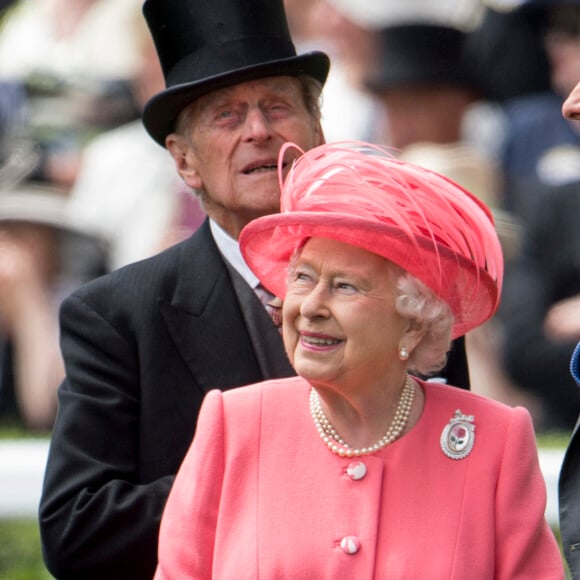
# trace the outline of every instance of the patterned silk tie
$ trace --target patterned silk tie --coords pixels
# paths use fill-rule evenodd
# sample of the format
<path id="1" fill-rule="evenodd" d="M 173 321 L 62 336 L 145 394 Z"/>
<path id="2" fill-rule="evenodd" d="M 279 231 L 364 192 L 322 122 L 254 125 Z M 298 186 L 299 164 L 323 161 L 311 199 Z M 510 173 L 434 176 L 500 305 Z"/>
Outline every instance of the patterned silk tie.
<path id="1" fill-rule="evenodd" d="M 282 304 L 281 300 L 277 298 L 259 283 L 254 290 L 270 316 L 275 326 L 280 329 L 281 325 L 281 308 Z"/>

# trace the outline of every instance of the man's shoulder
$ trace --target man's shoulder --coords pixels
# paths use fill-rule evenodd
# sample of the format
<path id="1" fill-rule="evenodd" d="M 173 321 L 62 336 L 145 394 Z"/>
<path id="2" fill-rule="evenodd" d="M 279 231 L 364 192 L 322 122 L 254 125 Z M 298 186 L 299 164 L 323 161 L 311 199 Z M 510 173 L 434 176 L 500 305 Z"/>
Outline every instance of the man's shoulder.
<path id="1" fill-rule="evenodd" d="M 88 282 L 79 288 L 75 294 L 88 296 L 96 292 L 106 291 L 111 292 L 124 291 L 138 287 L 142 290 L 146 288 L 154 288 L 166 280 L 175 278 L 178 273 L 178 266 L 184 241 L 177 245 L 167 249 L 160 253 L 150 257 L 124 266 Z"/>
<path id="2" fill-rule="evenodd" d="M 139 303 L 149 304 L 161 298 L 173 296 L 183 277 L 191 278 L 200 267 L 200 263 L 213 258 L 209 249 L 211 242 L 203 232 L 196 232 L 193 236 L 153 256 L 127 265 L 97 278 L 79 287 L 64 301 L 63 306 L 72 301 L 83 301 L 99 309 L 104 307 L 109 308 L 115 303 L 121 310 L 125 304 L 130 309 L 135 309 Z M 190 286 L 194 282 L 190 280 L 186 283 Z"/>

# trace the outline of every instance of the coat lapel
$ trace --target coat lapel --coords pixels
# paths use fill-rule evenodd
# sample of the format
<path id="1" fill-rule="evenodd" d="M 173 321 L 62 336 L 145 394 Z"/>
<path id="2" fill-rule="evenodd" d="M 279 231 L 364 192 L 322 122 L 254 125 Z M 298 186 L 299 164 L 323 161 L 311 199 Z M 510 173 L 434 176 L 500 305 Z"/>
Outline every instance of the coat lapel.
<path id="1" fill-rule="evenodd" d="M 263 376 L 231 279 L 221 255 L 211 235 L 207 219 L 199 230 L 183 244 L 178 271 L 178 277 L 174 292 L 169 299 L 159 299 L 159 307 L 172 340 L 191 373 L 195 382 L 204 392 L 217 387 L 224 389 L 261 381 Z"/>
<path id="2" fill-rule="evenodd" d="M 242 277 L 231 265 L 227 264 L 228 269 L 241 309 L 261 372 L 264 379 L 287 377 L 294 376 L 295 372 L 287 357 L 280 333 L 274 325 L 255 292 L 245 281 Z"/>

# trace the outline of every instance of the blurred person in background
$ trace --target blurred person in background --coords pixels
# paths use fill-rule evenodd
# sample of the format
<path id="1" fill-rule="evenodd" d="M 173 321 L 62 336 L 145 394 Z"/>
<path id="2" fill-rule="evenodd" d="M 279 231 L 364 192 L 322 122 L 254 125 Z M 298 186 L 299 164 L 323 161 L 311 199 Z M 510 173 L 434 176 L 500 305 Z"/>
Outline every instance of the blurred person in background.
<path id="1" fill-rule="evenodd" d="M 576 82 L 580 65 L 580 44 L 578 37 L 580 3 L 576 0 L 521 0 L 498 8 L 492 0 L 484 2 L 485 10 L 480 23 L 470 36 L 468 43 L 468 51 L 485 85 L 490 101 L 496 105 L 497 137 L 491 149 L 501 168 L 504 183 L 500 191 L 502 207 L 519 217 L 523 226 L 536 211 L 536 201 L 541 198 L 545 189 L 580 179 L 580 133 L 569 120 L 562 117 L 561 110 L 562 103 Z"/>
<path id="2" fill-rule="evenodd" d="M 464 54 L 464 45 L 468 34 L 458 27 L 434 21 L 430 22 L 416 18 L 402 23 L 391 24 L 381 29 L 379 42 L 380 48 L 373 67 L 365 78 L 366 85 L 380 100 L 385 110 L 385 125 L 381 136 L 384 142 L 401 151 L 412 144 L 421 143 L 452 144 L 465 143 L 464 121 L 469 108 L 484 97 L 483 89 L 476 72 L 470 68 Z"/>
<path id="3" fill-rule="evenodd" d="M 469 32 L 476 21 L 476 8 L 474 4 L 464 3 L 462 12 L 458 14 L 458 6 L 425 2 L 422 13 L 412 9 L 410 4 L 400 10 L 399 18 L 380 29 L 378 49 L 374 64 L 365 77 L 366 88 L 375 94 L 384 107 L 382 141 L 394 147 L 398 157 L 432 169 L 446 175 L 472 191 L 493 208 L 505 255 L 510 258 L 517 249 L 519 228 L 511 216 L 501 211 L 497 198 L 501 177 L 494 161 L 470 134 L 468 118 L 472 110 L 486 95 L 478 74 L 466 56 L 465 47 Z M 458 338 L 455 347 L 461 351 L 465 340 L 469 366 L 471 387 L 473 391 L 495 397 L 503 402 L 525 404 L 531 411 L 534 402 L 517 392 L 503 371 L 497 349 L 497 329 L 495 321 L 491 320 L 468 336 Z"/>
<path id="4" fill-rule="evenodd" d="M 129 22 L 140 5 L 140 0 L 18 0 L 4 15 L 0 33 L 0 81 L 18 84 L 27 96 L 27 114 L 21 129 L 22 134 L 36 143 L 42 155 L 34 177 L 63 188 L 69 188 L 76 178 L 81 161 L 83 147 L 98 133 L 138 117 L 138 113 L 129 88 L 129 80 L 136 65 L 135 39 L 131 36 Z"/>
<path id="5" fill-rule="evenodd" d="M 498 315 L 501 331 L 500 351 L 503 369 L 518 388 L 534 397 L 538 403 L 534 417 L 538 431 L 571 431 L 580 410 L 580 395 L 566 369 L 575 345 L 580 338 L 580 327 L 577 312 L 580 289 L 580 240 L 575 217 L 580 210 L 580 134 L 569 119 L 562 116 L 562 102 L 579 77 L 580 55 L 580 3 L 561 0 L 547 1 L 527 0 L 510 12 L 492 18 L 504 23 L 503 41 L 513 48 L 510 58 L 520 57 L 510 62 L 514 75 L 499 79 L 492 68 L 488 69 L 488 80 L 496 82 L 496 91 L 505 91 L 506 97 L 502 103 L 509 121 L 503 161 L 506 202 L 520 218 L 522 237 L 519 252 L 507 267 L 501 306 Z M 529 63 L 534 50 L 545 57 L 531 62 L 538 68 L 534 86 Z M 515 31 L 525 32 L 525 42 Z M 514 74 L 521 68 L 521 80 Z"/>
<path id="6" fill-rule="evenodd" d="M 77 225 L 107 241 L 110 261 L 108 267 L 112 270 L 152 255 L 186 238 L 200 225 L 205 217 L 197 196 L 183 183 L 176 171 L 173 159 L 168 151 L 150 138 L 139 118 L 119 127 L 106 131 L 93 138 L 83 151 L 79 173 L 71 189 L 69 206 L 70 218 Z M 163 89 L 163 76 L 153 41 L 140 10 L 136 8 L 127 33 L 136 40 L 138 58 L 130 86 L 135 104 L 141 112 L 150 98 Z"/>
<path id="7" fill-rule="evenodd" d="M 330 56 L 332 63 L 322 100 L 322 124 L 328 142 L 349 139 L 373 140 L 378 137 L 377 129 L 381 112 L 378 102 L 363 84 L 365 73 L 374 64 L 376 45 L 376 30 L 385 17 L 386 5 L 377 0 L 363 3 L 353 0 L 285 0 L 286 9 L 293 34 L 299 46 L 306 47 L 314 45 L 323 47 Z"/>
<path id="8" fill-rule="evenodd" d="M 538 399 L 540 412 L 536 415 L 538 431 L 554 430 L 568 432 L 573 429 L 580 409 L 580 392 L 576 389 L 567 369 L 571 354 L 580 337 L 580 236 L 577 221 L 580 210 L 580 180 L 553 187 L 536 200 L 536 207 L 528 220 L 523 232 L 520 252 L 507 269 L 499 320 L 502 328 L 501 354 L 503 367 L 517 386 Z"/>
<path id="9" fill-rule="evenodd" d="M 0 423 L 6 426 L 14 426 L 31 430 L 49 432 L 53 426 L 57 405 L 56 391 L 64 376 L 64 368 L 59 346 L 59 335 L 57 314 L 61 301 L 79 285 L 104 272 L 106 247 L 98 239 L 88 236 L 67 218 L 66 193 L 56 188 L 29 181 L 26 176 L 34 167 L 37 160 L 34 148 L 28 144 L 11 142 L 4 150 L 0 171 Z"/>

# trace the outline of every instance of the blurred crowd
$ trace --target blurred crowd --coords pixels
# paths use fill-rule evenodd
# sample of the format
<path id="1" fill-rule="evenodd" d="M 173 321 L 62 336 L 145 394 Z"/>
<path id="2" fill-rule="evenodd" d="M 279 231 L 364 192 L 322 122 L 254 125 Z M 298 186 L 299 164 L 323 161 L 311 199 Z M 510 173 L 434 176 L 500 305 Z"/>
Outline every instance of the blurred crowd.
<path id="1" fill-rule="evenodd" d="M 531 411 L 537 431 L 571 431 L 580 410 L 580 395 L 567 368 L 573 348 L 580 339 L 580 236 L 576 216 L 580 215 L 580 127 L 562 118 L 561 105 L 580 78 L 580 0 L 285 0 L 290 29 L 299 53 L 316 47 L 331 55 L 332 67 L 323 95 L 322 122 L 327 141 L 357 139 L 391 145 L 393 154 L 445 174 L 485 201 L 494 213 L 506 261 L 506 277 L 500 309 L 491 321 L 466 337 L 472 390 Z M 146 100 L 164 87 L 161 70 L 141 12 L 142 0 L 0 0 L 0 423 L 49 432 L 56 412 L 56 389 L 65 374 L 58 346 L 58 306 L 71 289 L 101 274 L 149 256 L 193 233 L 205 217 L 196 197 L 180 183 L 169 154 L 146 134 L 139 117 Z"/>

